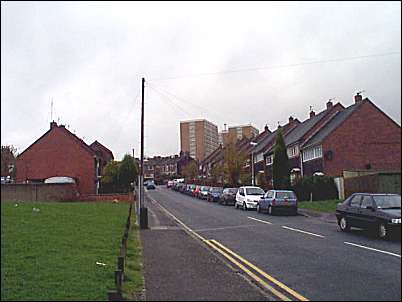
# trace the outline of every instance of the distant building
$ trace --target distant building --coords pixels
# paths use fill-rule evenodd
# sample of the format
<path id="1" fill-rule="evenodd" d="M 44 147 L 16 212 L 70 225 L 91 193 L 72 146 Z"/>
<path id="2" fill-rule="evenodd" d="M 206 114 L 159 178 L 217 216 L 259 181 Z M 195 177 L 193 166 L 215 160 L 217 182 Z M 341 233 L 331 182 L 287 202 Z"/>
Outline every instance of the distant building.
<path id="1" fill-rule="evenodd" d="M 201 161 L 215 150 L 219 145 L 218 131 L 218 127 L 214 124 L 204 119 L 197 120 L 185 121 L 180 122 L 180 137 L 181 149 L 184 153 L 189 152 L 190 156 L 198 161 Z"/>
<path id="2" fill-rule="evenodd" d="M 224 129 L 219 134 L 219 138 L 220 144 L 224 145 L 224 146 L 228 144 L 229 143 L 236 143 L 236 142 L 245 138 L 247 139 L 251 139 L 258 136 L 259 132 L 259 130 L 251 125 L 235 126 L 229 127 L 228 130 Z"/>
<path id="3" fill-rule="evenodd" d="M 81 194 L 94 194 L 98 192 L 100 178 L 102 167 L 109 161 L 113 159 L 113 155 L 111 151 L 96 141 L 90 147 L 81 139 L 66 129 L 64 125 L 59 125 L 51 121 L 49 130 L 20 154 L 18 155 L 16 163 L 16 181 L 19 182 L 43 183 L 47 179 L 54 177 L 64 177 L 73 179 L 77 185 L 78 192 Z"/>

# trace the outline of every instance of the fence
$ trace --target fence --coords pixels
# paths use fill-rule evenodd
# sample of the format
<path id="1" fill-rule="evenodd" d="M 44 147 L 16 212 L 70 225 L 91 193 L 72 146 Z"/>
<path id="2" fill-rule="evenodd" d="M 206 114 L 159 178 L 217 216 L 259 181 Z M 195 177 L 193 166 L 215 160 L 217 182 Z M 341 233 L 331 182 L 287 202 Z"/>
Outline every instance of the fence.
<path id="1" fill-rule="evenodd" d="M 352 177 L 344 179 L 344 193 L 346 198 L 352 194 L 357 192 L 374 193 L 388 193 L 401 194 L 401 172 L 381 172 L 375 174 Z"/>
<path id="2" fill-rule="evenodd" d="M 108 301 L 123 301 L 122 292 L 122 284 L 124 280 L 124 275 L 126 259 L 127 251 L 127 242 L 131 225 L 131 216 L 134 209 L 133 206 L 133 202 L 130 203 L 128 218 L 124 230 L 121 242 L 119 254 L 117 258 L 117 269 L 114 273 L 114 279 L 116 290 L 108 291 Z"/>
<path id="3" fill-rule="evenodd" d="M 69 184 L 64 184 L 1 184 L 1 201 L 55 201 L 72 200 L 77 198 L 78 191 L 77 190 L 76 184 Z"/>

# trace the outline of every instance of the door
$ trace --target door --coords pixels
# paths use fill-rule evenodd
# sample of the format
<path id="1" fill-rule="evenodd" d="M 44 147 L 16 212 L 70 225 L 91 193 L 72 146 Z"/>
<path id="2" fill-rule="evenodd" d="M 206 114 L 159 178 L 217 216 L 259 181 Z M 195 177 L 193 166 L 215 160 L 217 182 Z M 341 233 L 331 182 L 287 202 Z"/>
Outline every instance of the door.
<path id="1" fill-rule="evenodd" d="M 351 226 L 360 227 L 361 222 L 359 218 L 358 218 L 360 210 L 362 195 L 355 195 L 351 200 L 348 208 L 346 216 L 348 221 Z"/>
<path id="2" fill-rule="evenodd" d="M 369 195 L 364 195 L 362 198 L 361 206 L 359 210 L 359 216 L 358 214 L 359 223 L 362 228 L 368 228 L 371 226 L 373 226 L 376 220 L 374 209 L 374 202 L 371 196 Z"/>

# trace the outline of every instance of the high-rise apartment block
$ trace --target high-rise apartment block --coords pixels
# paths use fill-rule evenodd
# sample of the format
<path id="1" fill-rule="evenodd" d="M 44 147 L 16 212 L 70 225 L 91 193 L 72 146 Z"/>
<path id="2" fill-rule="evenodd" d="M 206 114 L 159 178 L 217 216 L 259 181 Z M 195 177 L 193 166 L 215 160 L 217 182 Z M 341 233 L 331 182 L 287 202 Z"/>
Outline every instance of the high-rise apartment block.
<path id="1" fill-rule="evenodd" d="M 180 131 L 181 151 L 185 152 L 189 152 L 191 157 L 195 159 L 200 161 L 202 160 L 211 153 L 219 146 L 218 131 L 218 127 L 212 123 L 204 119 L 200 119 L 198 120 L 184 121 L 180 122 Z"/>
<path id="2" fill-rule="evenodd" d="M 225 145 L 229 143 L 236 143 L 237 140 L 240 140 L 244 138 L 250 139 L 257 136 L 259 134 L 259 130 L 254 127 L 251 125 L 246 125 L 242 126 L 237 126 L 229 127 L 228 130 L 224 130 L 219 133 L 219 140 L 220 144 Z"/>

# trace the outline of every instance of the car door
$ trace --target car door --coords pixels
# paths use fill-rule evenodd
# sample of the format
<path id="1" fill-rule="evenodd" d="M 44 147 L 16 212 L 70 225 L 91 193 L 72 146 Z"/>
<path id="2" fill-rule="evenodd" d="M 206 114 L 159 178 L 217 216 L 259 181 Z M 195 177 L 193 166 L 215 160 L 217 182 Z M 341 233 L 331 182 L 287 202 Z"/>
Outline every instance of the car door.
<path id="1" fill-rule="evenodd" d="M 373 225 L 376 221 L 376 217 L 374 209 L 374 203 L 373 198 L 369 195 L 363 195 L 361 203 L 361 206 L 358 212 L 358 217 L 360 226 L 363 228 L 368 228 Z"/>
<path id="2" fill-rule="evenodd" d="M 361 220 L 358 218 L 360 210 L 362 195 L 356 193 L 350 201 L 349 206 L 346 213 L 346 216 L 350 225 L 353 226 L 357 227 L 361 227 Z"/>
<path id="3" fill-rule="evenodd" d="M 242 205 L 244 201 L 244 188 L 240 188 L 238 194 L 237 203 L 238 205 Z"/>

